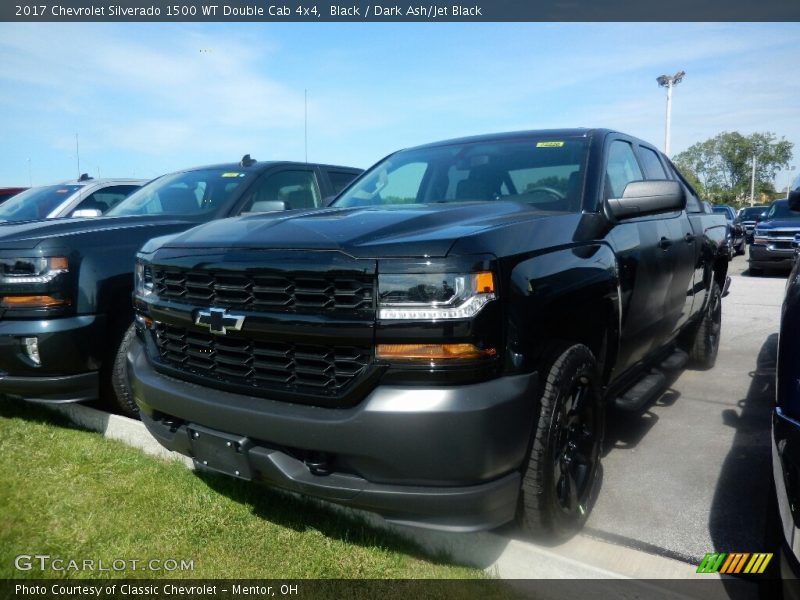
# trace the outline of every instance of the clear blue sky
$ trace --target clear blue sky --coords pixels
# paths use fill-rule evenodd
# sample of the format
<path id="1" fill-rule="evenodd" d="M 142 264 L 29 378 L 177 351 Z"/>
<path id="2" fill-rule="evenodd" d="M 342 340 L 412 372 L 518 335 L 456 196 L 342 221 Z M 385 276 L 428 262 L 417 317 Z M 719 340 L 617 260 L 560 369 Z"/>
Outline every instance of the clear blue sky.
<path id="1" fill-rule="evenodd" d="M 304 159 L 304 89 L 308 90 L 308 160 L 366 167 L 397 148 L 463 135 L 544 127 L 595 126 L 616 128 L 663 146 L 665 94 L 654 78 L 683 69 L 688 74 L 674 92 L 672 154 L 722 131 L 773 131 L 795 143 L 795 164 L 800 167 L 800 81 L 797 77 L 799 24 L 441 24 L 16 24 L 0 23 L 0 186 L 28 184 L 28 158 L 35 186 L 77 176 L 75 134 L 79 133 L 81 169 L 94 175 L 151 177 L 183 167 L 237 160 L 246 152 L 259 159 Z M 775 187 L 786 186 L 786 174 L 780 174 Z"/>

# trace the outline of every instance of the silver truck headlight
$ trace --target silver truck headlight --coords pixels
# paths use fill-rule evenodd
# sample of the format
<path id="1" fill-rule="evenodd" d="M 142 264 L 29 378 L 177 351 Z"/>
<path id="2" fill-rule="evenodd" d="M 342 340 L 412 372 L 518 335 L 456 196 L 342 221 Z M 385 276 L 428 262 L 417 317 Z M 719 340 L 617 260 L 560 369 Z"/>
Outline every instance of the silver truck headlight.
<path id="1" fill-rule="evenodd" d="M 56 257 L 14 258 L 0 258 L 0 284 L 29 284 L 48 283 L 60 275 L 69 271 L 67 257 L 58 256 Z"/>
<path id="2" fill-rule="evenodd" d="M 135 295 L 142 299 L 146 299 L 155 294 L 152 274 L 152 269 L 149 263 L 146 263 L 140 260 L 135 263 L 134 284 Z"/>
<path id="3" fill-rule="evenodd" d="M 491 271 L 465 274 L 442 273 L 438 274 L 389 274 L 379 275 L 378 286 L 378 318 L 385 320 L 434 320 L 471 318 L 480 312 L 485 305 L 496 298 L 494 278 Z"/>

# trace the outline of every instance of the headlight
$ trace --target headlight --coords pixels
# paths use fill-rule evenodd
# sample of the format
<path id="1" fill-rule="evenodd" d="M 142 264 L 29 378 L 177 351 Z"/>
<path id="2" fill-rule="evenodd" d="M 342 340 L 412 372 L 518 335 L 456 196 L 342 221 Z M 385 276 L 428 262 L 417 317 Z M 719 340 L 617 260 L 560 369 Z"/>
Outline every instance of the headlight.
<path id="1" fill-rule="evenodd" d="M 152 270 L 149 264 L 137 260 L 135 267 L 135 287 L 134 287 L 136 296 L 143 299 L 148 297 L 154 293 Z"/>
<path id="2" fill-rule="evenodd" d="M 487 303 L 496 298 L 493 274 L 488 271 L 469 274 L 391 274 L 379 275 L 379 299 L 378 318 L 386 320 L 423 320 L 462 319 L 474 317 Z"/>
<path id="3" fill-rule="evenodd" d="M 48 283 L 60 275 L 68 272 L 68 262 L 66 257 L 61 256 L 57 257 L 15 258 L 0 258 L 0 284 L 27 284 Z"/>
<path id="4" fill-rule="evenodd" d="M 753 234 L 753 244 L 767 244 L 768 240 L 765 230 L 755 227 Z"/>

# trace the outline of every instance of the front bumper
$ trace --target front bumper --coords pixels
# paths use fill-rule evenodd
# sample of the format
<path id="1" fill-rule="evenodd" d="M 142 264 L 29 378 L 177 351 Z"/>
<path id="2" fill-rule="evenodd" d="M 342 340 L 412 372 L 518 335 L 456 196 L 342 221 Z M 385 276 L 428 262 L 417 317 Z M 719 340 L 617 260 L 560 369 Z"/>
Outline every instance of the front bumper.
<path id="1" fill-rule="evenodd" d="M 754 267 L 769 268 L 782 268 L 791 269 L 794 263 L 795 257 L 795 251 L 793 248 L 787 249 L 777 249 L 769 245 L 757 244 L 751 244 L 749 250 L 749 264 Z"/>
<path id="2" fill-rule="evenodd" d="M 140 340 L 133 342 L 127 358 L 130 383 L 145 425 L 163 446 L 194 458 L 198 465 L 242 478 L 259 480 L 284 489 L 379 513 L 392 522 L 455 531 L 474 531 L 495 527 L 514 519 L 521 481 L 521 468 L 527 452 L 539 382 L 537 374 L 506 377 L 472 385 L 432 387 L 378 386 L 356 407 L 340 409 L 314 407 L 214 390 L 156 373 L 147 360 Z M 324 474 L 317 467 L 324 460 Z"/>
<path id="3" fill-rule="evenodd" d="M 94 400 L 98 397 L 98 372 L 105 333 L 104 318 L 92 315 L 46 320 L 0 320 L 0 393 L 23 398 L 32 401 L 60 403 Z M 36 365 L 26 354 L 22 340 L 27 337 L 37 337 L 41 365 Z"/>

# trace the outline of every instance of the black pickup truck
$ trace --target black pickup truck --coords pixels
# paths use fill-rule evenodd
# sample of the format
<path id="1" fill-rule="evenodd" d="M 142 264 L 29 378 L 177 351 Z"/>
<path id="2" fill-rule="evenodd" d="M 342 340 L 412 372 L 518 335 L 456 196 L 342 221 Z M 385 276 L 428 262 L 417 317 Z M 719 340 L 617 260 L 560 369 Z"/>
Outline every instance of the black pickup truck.
<path id="1" fill-rule="evenodd" d="M 578 129 L 500 134 L 442 142 L 397 152 L 369 169 L 326 209 L 223 220 L 146 244 L 138 255 L 135 306 L 138 333 L 127 354 L 129 381 L 144 423 L 162 445 L 192 457 L 199 467 L 374 511 L 395 522 L 457 531 L 488 529 L 514 519 L 519 507 L 526 527 L 561 538 L 575 532 L 587 517 L 595 490 L 607 405 L 637 412 L 664 391 L 668 371 L 682 368 L 690 358 L 704 369 L 715 364 L 721 324 L 721 299 L 728 286 L 724 217 L 704 213 L 696 195 L 666 157 L 649 144 L 614 131 Z"/>
<path id="2" fill-rule="evenodd" d="M 134 319 L 131 303 L 135 252 L 151 237 L 183 231 L 208 220 L 250 212 L 321 206 L 322 199 L 344 188 L 361 170 L 344 167 L 285 162 L 258 162 L 245 155 L 241 162 L 190 169 L 162 176 L 126 198 L 102 218 L 35 221 L 5 225 L 0 232 L 0 393 L 43 402 L 72 402 L 96 399 L 102 388 L 112 400 L 112 367 L 122 335 Z M 128 408 L 124 398 L 120 398 L 122 409 Z"/>

